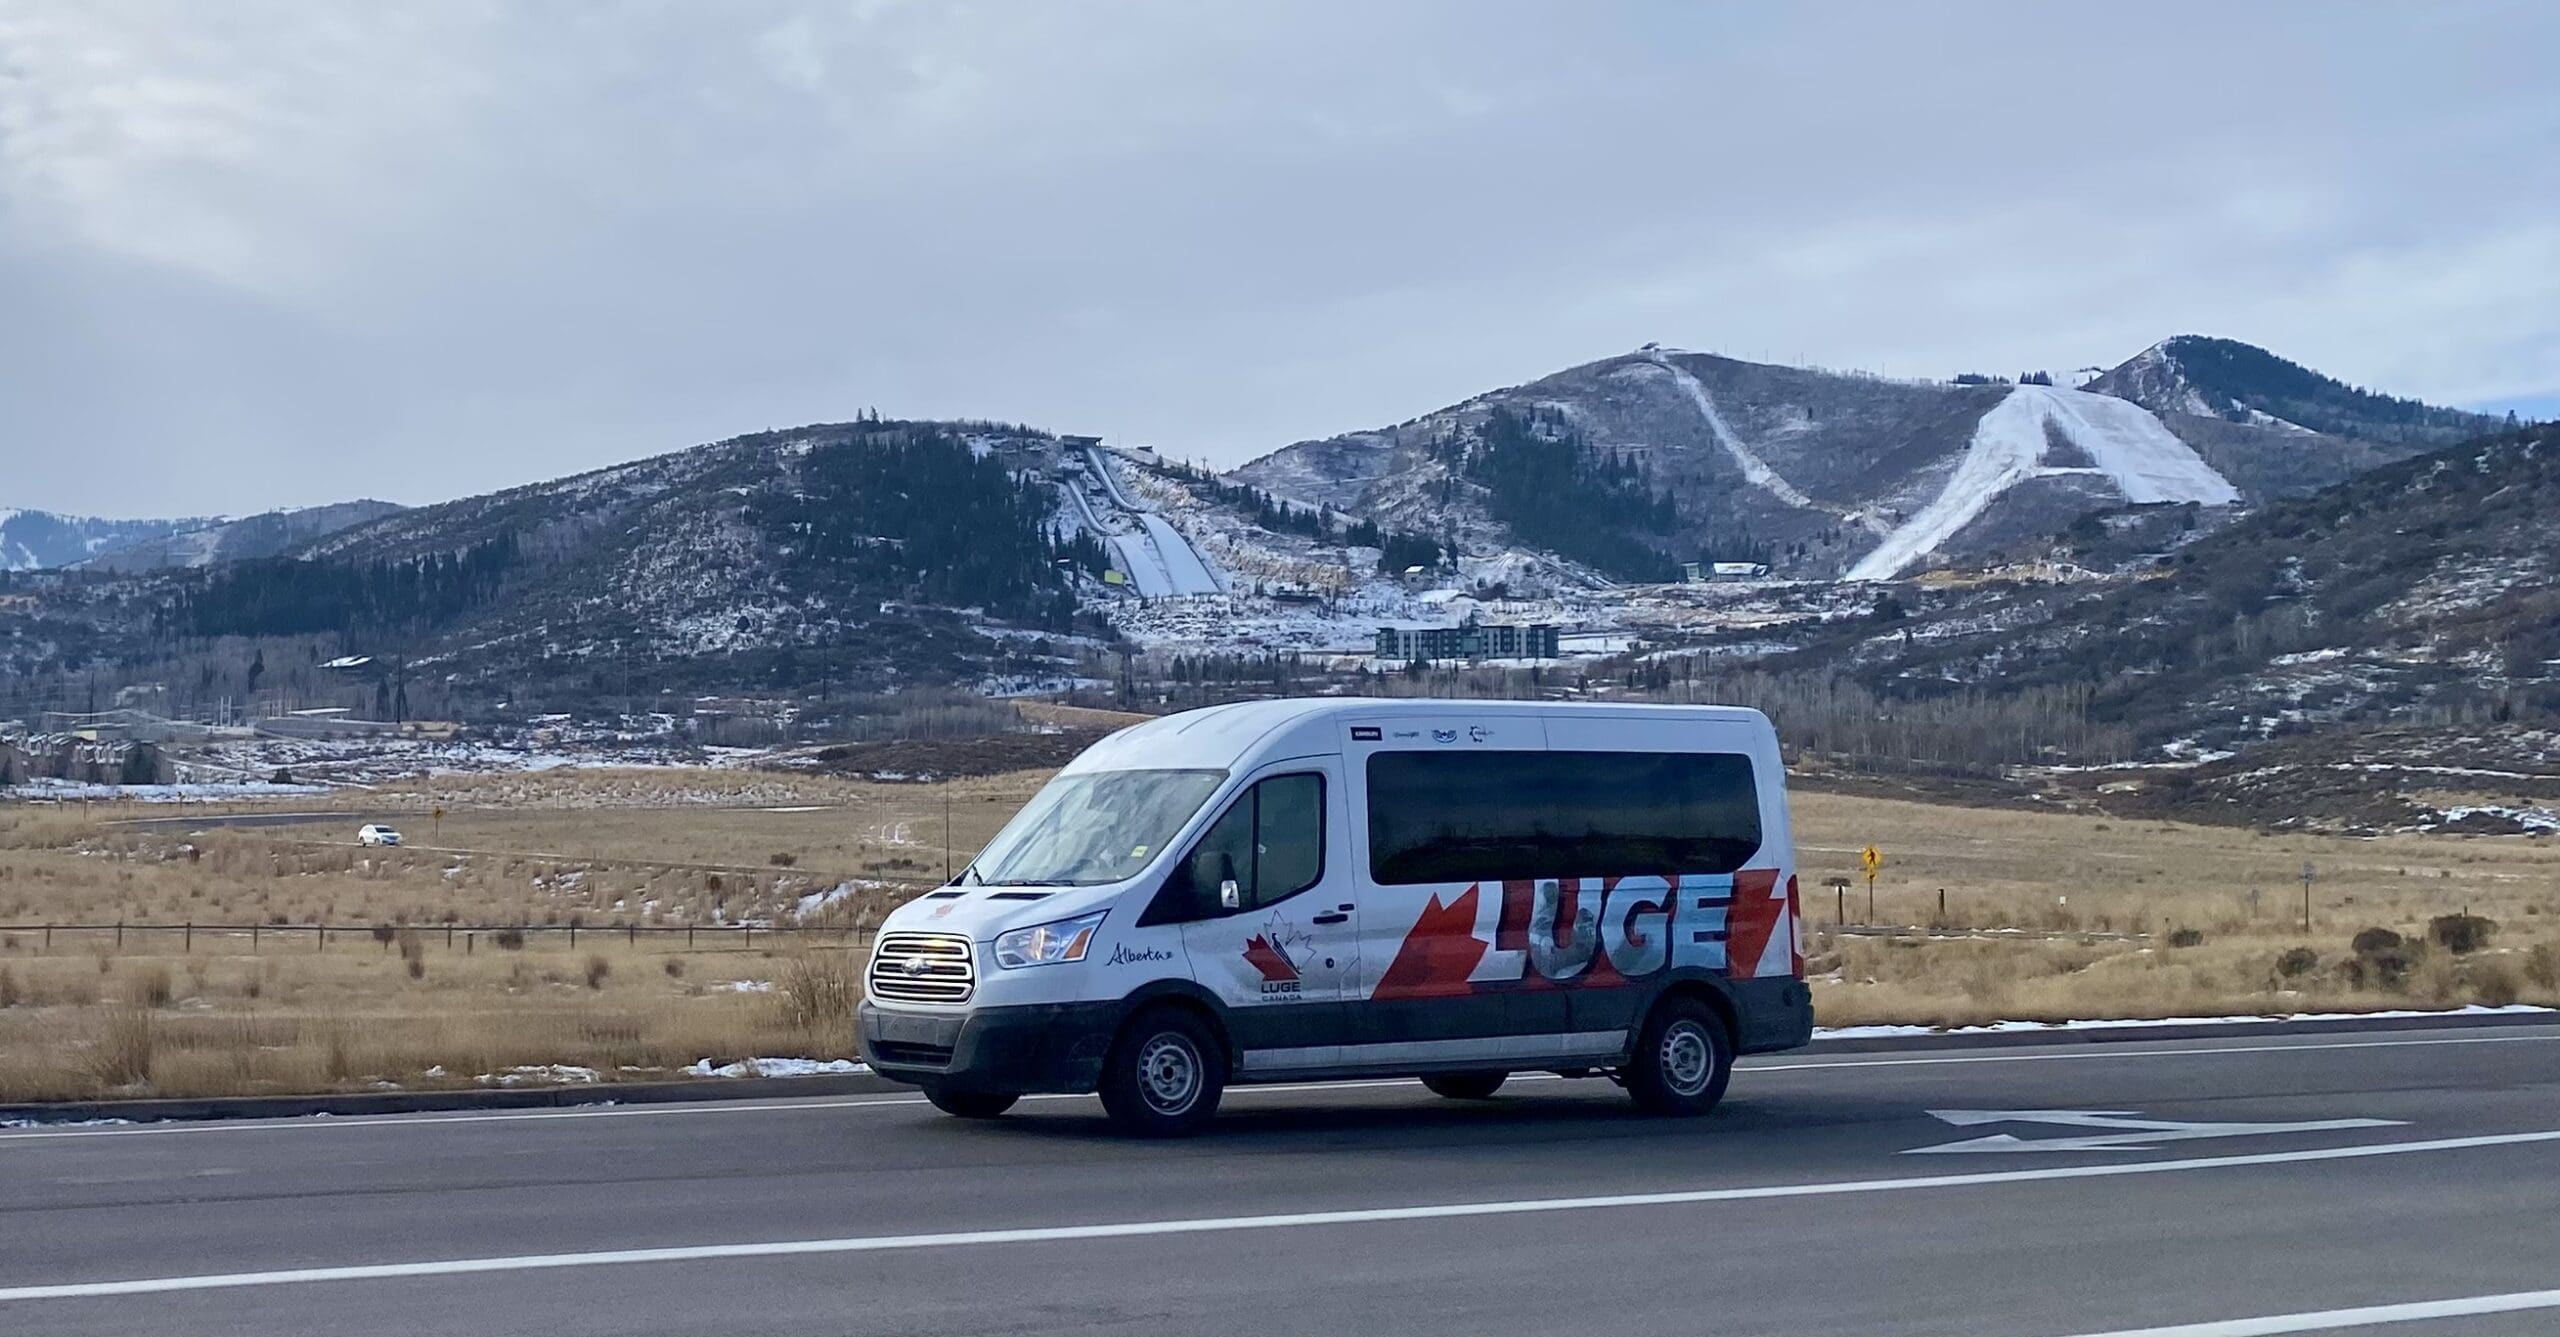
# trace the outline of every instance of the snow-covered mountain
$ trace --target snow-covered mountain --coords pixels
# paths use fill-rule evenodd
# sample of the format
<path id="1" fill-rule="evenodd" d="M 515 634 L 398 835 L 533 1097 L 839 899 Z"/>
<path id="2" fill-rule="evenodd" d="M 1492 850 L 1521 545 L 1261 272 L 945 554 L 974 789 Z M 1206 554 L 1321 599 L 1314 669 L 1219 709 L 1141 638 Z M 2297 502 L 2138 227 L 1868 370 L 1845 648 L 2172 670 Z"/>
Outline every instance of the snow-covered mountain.
<path id="1" fill-rule="evenodd" d="M 19 571 L 68 566 L 109 551 L 207 525 L 209 519 L 106 519 L 0 507 L 0 571 Z"/>
<path id="2" fill-rule="evenodd" d="M 1757 363 L 1651 346 L 1478 397 L 1396 426 L 1292 445 L 1243 466 L 1232 476 L 1255 487 L 1456 541 L 1462 552 L 1507 546 L 1549 549 L 1625 579 L 1658 579 L 1671 563 L 1703 559 L 1763 560 L 1784 576 L 1882 579 L 2045 540 L 2089 513 L 2168 505 L 2193 506 L 2207 525 L 2241 507 L 2305 493 L 2497 424 L 2477 416 L 2353 390 L 2244 344 L 2185 338 L 2168 341 L 2111 370 L 2087 369 L 2016 384 L 1980 376 L 1925 382 Z M 1526 491 L 1508 463 L 1526 437 L 1583 462 L 1577 474 L 1550 460 Z"/>
<path id="3" fill-rule="evenodd" d="M 223 562 L 282 555 L 340 530 L 403 510 L 395 503 L 365 499 L 312 507 L 283 509 L 186 528 L 108 549 L 78 564 L 89 570 L 135 572 L 171 568 L 201 568 Z"/>

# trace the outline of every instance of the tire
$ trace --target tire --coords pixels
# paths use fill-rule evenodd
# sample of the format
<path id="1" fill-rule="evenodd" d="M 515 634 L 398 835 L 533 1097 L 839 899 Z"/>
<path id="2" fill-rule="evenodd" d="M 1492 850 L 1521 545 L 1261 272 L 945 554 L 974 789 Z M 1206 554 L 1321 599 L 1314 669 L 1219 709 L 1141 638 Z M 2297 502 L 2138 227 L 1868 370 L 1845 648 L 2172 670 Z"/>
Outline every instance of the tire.
<path id="1" fill-rule="evenodd" d="M 1732 1071 L 1732 1044 L 1722 1021 L 1707 1005 L 1693 998 L 1675 997 L 1658 1003 L 1639 1031 L 1633 1059 L 1622 1072 L 1623 1083 L 1637 1106 L 1649 1114 L 1686 1117 L 1702 1115 L 1713 1109 L 1726 1090 Z"/>
<path id="2" fill-rule="evenodd" d="M 1507 1079 L 1508 1072 L 1493 1071 L 1489 1072 L 1466 1072 L 1435 1074 L 1422 1078 L 1424 1086 L 1436 1095 L 1455 1100 L 1485 1100 L 1494 1095 Z"/>
<path id="3" fill-rule="evenodd" d="M 939 1085 L 928 1085 L 923 1088 L 926 1098 L 938 1109 L 953 1116 L 970 1119 L 992 1119 L 1000 1116 L 1009 1110 L 1020 1097 L 1015 1094 L 950 1089 Z"/>
<path id="4" fill-rule="evenodd" d="M 1158 1007 L 1143 1011 L 1123 1027 L 1105 1060 L 1098 1095 L 1114 1124 L 1123 1132 L 1142 1137 L 1167 1138 L 1191 1136 L 1203 1130 L 1213 1118 L 1228 1075 L 1225 1049 L 1212 1028 L 1193 1013 L 1177 1007 Z"/>

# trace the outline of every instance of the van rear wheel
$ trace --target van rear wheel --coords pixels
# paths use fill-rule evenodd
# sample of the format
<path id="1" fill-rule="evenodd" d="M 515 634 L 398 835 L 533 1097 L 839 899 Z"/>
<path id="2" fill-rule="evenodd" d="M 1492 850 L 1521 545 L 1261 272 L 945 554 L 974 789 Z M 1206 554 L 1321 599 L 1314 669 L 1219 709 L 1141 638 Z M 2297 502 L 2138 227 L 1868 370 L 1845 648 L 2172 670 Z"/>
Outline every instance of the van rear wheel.
<path id="1" fill-rule="evenodd" d="M 1507 1079 L 1507 1071 L 1432 1074 L 1421 1079 L 1428 1090 L 1445 1098 L 1460 1100 L 1484 1100 L 1494 1095 Z"/>
<path id="2" fill-rule="evenodd" d="M 973 1119 L 991 1119 L 1006 1113 L 1020 1098 L 1014 1094 L 950 1089 L 936 1084 L 924 1086 L 923 1090 L 928 1101 L 942 1111 L 957 1117 Z"/>
<path id="3" fill-rule="evenodd" d="M 1694 998 L 1676 997 L 1664 1000 L 1651 1012 L 1638 1035 L 1633 1059 L 1622 1072 L 1623 1083 L 1636 1104 L 1647 1113 L 1676 1116 L 1703 1116 L 1719 1102 L 1731 1077 L 1732 1045 L 1720 1017 Z"/>
<path id="4" fill-rule="evenodd" d="M 1213 1118 L 1227 1078 L 1226 1051 L 1208 1024 L 1186 1009 L 1161 1006 L 1144 1010 L 1123 1027 L 1104 1063 L 1098 1093 L 1112 1121 L 1123 1131 L 1145 1137 L 1165 1138 L 1189 1136 L 1202 1131 Z"/>

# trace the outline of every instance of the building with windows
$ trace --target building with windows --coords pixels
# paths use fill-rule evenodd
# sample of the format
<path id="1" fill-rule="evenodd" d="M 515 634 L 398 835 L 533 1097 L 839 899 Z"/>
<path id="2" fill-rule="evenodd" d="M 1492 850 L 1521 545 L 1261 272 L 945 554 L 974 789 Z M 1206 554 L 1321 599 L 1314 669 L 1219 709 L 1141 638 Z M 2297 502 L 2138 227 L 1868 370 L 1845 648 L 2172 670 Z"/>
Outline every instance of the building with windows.
<path id="1" fill-rule="evenodd" d="M 1551 624 L 1483 624 L 1471 618 L 1457 626 L 1433 628 L 1379 628 L 1375 653 L 1378 660 L 1400 662 L 1457 660 L 1472 661 L 1493 658 L 1558 658 L 1559 629 Z"/>

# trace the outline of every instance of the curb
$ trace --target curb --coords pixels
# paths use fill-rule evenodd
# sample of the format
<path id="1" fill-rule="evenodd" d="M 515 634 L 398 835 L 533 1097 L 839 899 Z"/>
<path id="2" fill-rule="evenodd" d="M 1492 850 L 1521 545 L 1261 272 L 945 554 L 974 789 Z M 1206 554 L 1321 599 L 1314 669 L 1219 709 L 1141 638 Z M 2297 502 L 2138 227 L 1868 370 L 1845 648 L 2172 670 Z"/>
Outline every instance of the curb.
<path id="1" fill-rule="evenodd" d="M 109 1120 L 141 1122 L 292 1118 L 320 1115 L 351 1116 L 749 1100 L 887 1093 L 913 1088 L 870 1073 L 809 1076 L 586 1084 L 570 1086 L 432 1091 L 392 1091 L 310 1095 L 138 1099 L 0 1106 L 0 1121 L 18 1120 L 46 1124 Z"/>
<path id="2" fill-rule="evenodd" d="M 0 1120 L 52 1124 L 98 1121 L 156 1122 L 553 1109 L 599 1106 L 831 1097 L 912 1091 L 913 1086 L 868 1073 L 798 1077 L 713 1079 L 484 1090 L 362 1092 L 324 1095 L 142 1099 L 0 1106 Z M 1799 1052 L 1822 1054 L 1909 1052 L 2270 1036 L 2560 1025 L 2560 1009 L 2526 1013 L 2463 1014 L 2228 1023 L 2134 1025 L 1817 1040 Z"/>
<path id="3" fill-rule="evenodd" d="M 2532 1025 L 2560 1025 L 2560 1008 L 2534 1012 L 2331 1018 L 2238 1022 L 2060 1027 L 2042 1030 L 1962 1031 L 1906 1036 L 1813 1040 L 1807 1052 L 1833 1054 L 2066 1045 L 2071 1044 L 2260 1037 L 2286 1035 L 2485 1028 Z"/>

